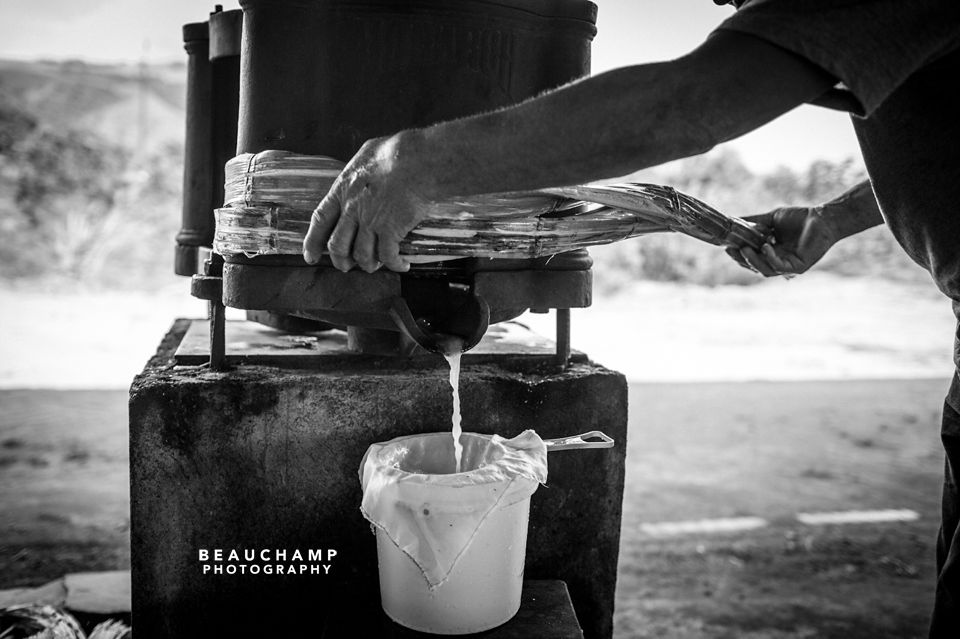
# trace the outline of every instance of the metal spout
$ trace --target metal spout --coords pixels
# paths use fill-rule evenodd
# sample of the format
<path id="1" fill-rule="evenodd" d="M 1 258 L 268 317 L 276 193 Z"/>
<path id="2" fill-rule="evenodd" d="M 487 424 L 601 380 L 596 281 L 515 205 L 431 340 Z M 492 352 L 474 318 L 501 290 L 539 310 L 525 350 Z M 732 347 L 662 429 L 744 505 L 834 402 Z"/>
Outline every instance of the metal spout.
<path id="1" fill-rule="evenodd" d="M 397 327 L 405 336 L 427 351 L 440 354 L 449 353 L 458 348 L 462 352 L 468 351 L 479 343 L 489 326 L 490 308 L 482 298 L 471 293 L 458 296 L 458 303 L 441 314 L 426 315 L 414 313 L 403 296 L 393 299 L 389 313 Z"/>

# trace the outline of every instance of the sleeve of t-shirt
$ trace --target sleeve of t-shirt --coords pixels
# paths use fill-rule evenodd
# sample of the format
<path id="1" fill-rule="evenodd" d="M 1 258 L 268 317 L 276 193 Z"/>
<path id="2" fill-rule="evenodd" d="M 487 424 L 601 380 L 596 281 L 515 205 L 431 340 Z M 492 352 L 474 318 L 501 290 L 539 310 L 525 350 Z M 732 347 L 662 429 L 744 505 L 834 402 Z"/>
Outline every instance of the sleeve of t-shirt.
<path id="1" fill-rule="evenodd" d="M 934 60 L 960 46 L 960 0 L 749 0 L 742 8 L 718 27 L 758 37 L 806 58 L 832 75 L 847 88 L 860 103 L 862 114 L 867 116 L 913 73 Z M 945 83 L 958 81 L 945 78 Z"/>

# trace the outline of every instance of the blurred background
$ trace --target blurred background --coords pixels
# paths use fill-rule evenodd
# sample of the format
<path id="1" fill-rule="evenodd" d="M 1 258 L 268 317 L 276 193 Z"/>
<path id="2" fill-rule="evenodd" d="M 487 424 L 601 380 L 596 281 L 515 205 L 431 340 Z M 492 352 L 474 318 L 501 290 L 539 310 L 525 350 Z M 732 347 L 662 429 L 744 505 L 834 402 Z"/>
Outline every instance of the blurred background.
<path id="1" fill-rule="evenodd" d="M 765 280 L 736 266 L 721 250 L 686 237 L 654 236 L 596 249 L 594 307 L 573 314 L 573 346 L 630 378 L 631 434 L 617 628 L 622 637 L 921 636 L 925 624 L 939 489 L 938 410 L 950 376 L 954 320 L 947 302 L 881 226 L 844 241 L 809 273 L 792 280 Z M 173 239 L 179 226 L 186 71 L 179 26 L 204 19 L 213 6 L 186 0 L 149 4 L 141 0 L 5 0 L 0 6 L 0 400 L 0 588 L 39 583 L 72 570 L 127 566 L 126 389 L 175 317 L 203 317 L 205 304 L 189 296 L 189 282 L 172 274 Z M 641 172 L 633 178 L 673 186 L 730 214 L 749 215 L 784 205 L 821 204 L 866 177 L 847 115 L 804 106 L 760 130 L 697 157 Z M 700 43 L 732 10 L 707 0 L 599 0 L 598 35 L 594 43 L 594 72 L 679 56 Z M 802 510 L 846 511 L 866 508 L 911 510 L 899 523 L 810 528 L 794 518 Z M 764 528 L 737 534 L 664 532 L 653 524 L 761 516 Z M 552 319 L 527 314 L 521 321 L 552 336 Z"/>

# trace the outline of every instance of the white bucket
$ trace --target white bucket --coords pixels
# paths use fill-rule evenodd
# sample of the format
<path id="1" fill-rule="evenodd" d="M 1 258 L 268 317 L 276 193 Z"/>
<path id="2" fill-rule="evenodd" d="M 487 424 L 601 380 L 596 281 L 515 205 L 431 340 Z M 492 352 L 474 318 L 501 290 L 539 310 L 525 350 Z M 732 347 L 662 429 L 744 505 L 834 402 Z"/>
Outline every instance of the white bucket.
<path id="1" fill-rule="evenodd" d="M 420 524 L 416 529 L 416 538 L 402 549 L 384 526 L 376 525 L 381 601 L 384 612 L 397 623 L 417 631 L 449 635 L 476 633 L 502 625 L 517 613 L 521 600 L 530 497 L 538 482 L 524 477 L 522 483 L 508 479 L 485 480 L 472 472 L 498 455 L 488 436 L 463 433 L 465 473 L 452 474 L 444 461 L 448 453 L 452 461 L 452 437 L 446 432 L 398 439 L 390 443 L 415 460 L 413 471 L 401 461 L 395 467 L 401 476 L 392 480 L 404 486 L 404 497 L 393 498 L 393 505 Z M 440 584 L 431 587 L 422 566 L 412 558 L 425 544 L 439 553 L 457 554 L 452 568 Z M 477 519 L 477 495 L 482 492 L 498 498 L 492 508 L 485 506 L 483 518 Z M 465 528 L 476 530 L 465 549 L 459 550 Z M 462 485 L 438 485 L 437 480 L 450 483 L 460 481 Z M 449 540 L 444 538 L 446 530 L 455 531 Z"/>
<path id="2" fill-rule="evenodd" d="M 451 635 L 475 633 L 496 627 L 510 620 L 518 611 L 521 598 L 530 497 L 508 507 L 497 510 L 489 516 L 468 549 L 464 552 L 447 581 L 434 590 L 430 589 L 417 565 L 390 540 L 382 530 L 376 531 L 382 608 L 388 616 L 401 625 L 422 632 Z"/>

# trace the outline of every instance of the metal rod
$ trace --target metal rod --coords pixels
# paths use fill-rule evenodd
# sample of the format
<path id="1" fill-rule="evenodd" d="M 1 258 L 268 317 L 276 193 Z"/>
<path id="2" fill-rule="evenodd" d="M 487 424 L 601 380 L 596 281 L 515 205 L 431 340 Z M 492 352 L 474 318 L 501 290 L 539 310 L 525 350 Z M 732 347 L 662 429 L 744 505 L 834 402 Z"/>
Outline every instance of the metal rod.
<path id="1" fill-rule="evenodd" d="M 557 364 L 565 368 L 567 366 L 571 353 L 571 316 L 569 308 L 558 308 L 556 316 L 557 321 L 556 328 L 556 358 Z"/>
<path id="2" fill-rule="evenodd" d="M 219 371 L 225 370 L 226 366 L 225 361 L 225 308 L 221 300 L 213 300 L 209 302 L 210 328 L 210 370 Z"/>

